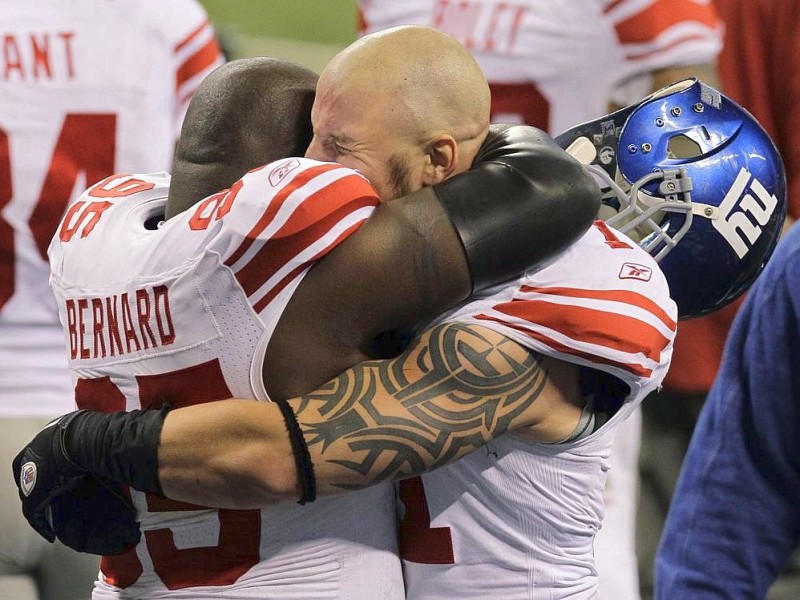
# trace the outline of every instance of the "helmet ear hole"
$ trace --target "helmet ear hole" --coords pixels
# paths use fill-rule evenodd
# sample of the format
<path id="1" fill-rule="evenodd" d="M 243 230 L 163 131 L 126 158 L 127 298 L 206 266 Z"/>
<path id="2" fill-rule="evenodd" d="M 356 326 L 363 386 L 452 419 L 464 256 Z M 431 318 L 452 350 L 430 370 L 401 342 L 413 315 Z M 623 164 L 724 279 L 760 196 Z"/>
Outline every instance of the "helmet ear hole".
<path id="1" fill-rule="evenodd" d="M 667 157 L 670 159 L 686 159 L 698 157 L 702 155 L 702 149 L 700 145 L 686 135 L 680 134 L 671 137 L 668 142 L 667 147 Z M 708 136 L 707 130 L 703 133 Z"/>

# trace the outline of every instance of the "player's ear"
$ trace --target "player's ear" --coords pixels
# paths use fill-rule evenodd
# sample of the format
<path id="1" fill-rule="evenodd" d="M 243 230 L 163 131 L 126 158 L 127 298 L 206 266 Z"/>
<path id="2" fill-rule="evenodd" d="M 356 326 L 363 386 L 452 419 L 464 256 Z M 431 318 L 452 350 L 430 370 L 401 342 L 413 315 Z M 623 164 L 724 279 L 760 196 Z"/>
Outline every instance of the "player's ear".
<path id="1" fill-rule="evenodd" d="M 449 135 L 440 135 L 429 142 L 426 152 L 428 158 L 423 173 L 423 184 L 427 186 L 437 184 L 443 181 L 455 173 L 458 157 L 458 145 L 455 139 Z"/>

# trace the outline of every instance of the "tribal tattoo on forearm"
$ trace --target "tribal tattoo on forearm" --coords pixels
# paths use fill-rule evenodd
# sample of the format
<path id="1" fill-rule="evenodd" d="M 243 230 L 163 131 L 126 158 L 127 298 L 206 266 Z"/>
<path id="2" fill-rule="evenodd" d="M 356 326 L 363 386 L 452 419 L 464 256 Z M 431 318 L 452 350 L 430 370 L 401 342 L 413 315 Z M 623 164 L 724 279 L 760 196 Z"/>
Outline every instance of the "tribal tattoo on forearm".
<path id="1" fill-rule="evenodd" d="M 340 489 L 357 489 L 383 481 L 415 475 L 450 462 L 509 430 L 541 394 L 547 378 L 538 355 L 501 336 L 490 339 L 481 330 L 461 324 L 445 324 L 433 328 L 396 359 L 363 363 L 347 371 L 317 392 L 304 396 L 295 408 L 310 450 L 327 462 L 341 467 L 342 480 L 331 484 Z"/>

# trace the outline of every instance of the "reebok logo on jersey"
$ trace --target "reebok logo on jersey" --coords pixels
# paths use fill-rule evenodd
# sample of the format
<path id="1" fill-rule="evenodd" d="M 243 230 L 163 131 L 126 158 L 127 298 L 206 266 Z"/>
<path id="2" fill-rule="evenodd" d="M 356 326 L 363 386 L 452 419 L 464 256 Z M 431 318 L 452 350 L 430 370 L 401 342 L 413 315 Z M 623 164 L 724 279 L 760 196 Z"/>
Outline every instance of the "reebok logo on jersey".
<path id="1" fill-rule="evenodd" d="M 27 498 L 35 486 L 37 475 L 37 468 L 34 462 L 27 462 L 21 467 L 20 478 L 20 489 Z"/>
<path id="2" fill-rule="evenodd" d="M 292 158 L 276 166 L 271 172 L 269 176 L 269 182 L 274 187 L 278 187 L 282 180 L 292 171 L 300 166 L 299 160 Z"/>
<path id="3" fill-rule="evenodd" d="M 620 279 L 635 279 L 643 281 L 650 281 L 652 274 L 652 269 L 649 267 L 633 263 L 623 263 L 619 276 Z"/>

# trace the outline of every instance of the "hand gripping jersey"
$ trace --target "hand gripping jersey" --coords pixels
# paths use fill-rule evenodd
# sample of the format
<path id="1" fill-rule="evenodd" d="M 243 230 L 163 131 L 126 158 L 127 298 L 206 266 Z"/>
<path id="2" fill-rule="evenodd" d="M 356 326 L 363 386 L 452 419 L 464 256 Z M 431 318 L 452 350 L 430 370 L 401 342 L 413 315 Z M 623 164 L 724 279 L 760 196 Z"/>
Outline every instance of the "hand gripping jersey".
<path id="1" fill-rule="evenodd" d="M 194 0 L 91 0 L 24 2 L 1 0 L 0 107 L 0 388 L 0 416 L 55 416 L 73 409 L 70 383 L 52 294 L 48 288 L 47 247 L 67 204 L 88 186 L 118 171 L 143 172 L 169 169 L 186 105 L 201 79 L 223 60 L 204 9 Z"/>
<path id="2" fill-rule="evenodd" d="M 433 27 L 453 36 L 472 52 L 491 84 L 493 121 L 526 123 L 554 133 L 607 113 L 612 92 L 622 82 L 634 76 L 668 66 L 712 62 L 721 47 L 722 30 L 709 0 L 403 0 L 359 0 L 361 33 L 370 33 L 398 25 L 417 24 Z M 643 88 L 634 100 L 651 91 Z"/>
<path id="3" fill-rule="evenodd" d="M 169 179 L 167 175 L 113 175 L 88 190 L 69 208 L 49 249 L 52 279 L 64 331 L 79 407 L 111 411 L 210 401 L 234 397 L 267 399 L 261 379 L 262 356 L 279 317 L 310 266 L 360 227 L 379 201 L 372 187 L 354 170 L 304 159 L 288 159 L 252 171 L 226 191 L 211 196 L 156 229 L 146 225 L 163 214 Z M 393 489 L 387 484 L 345 496 L 319 500 L 306 506 L 291 503 L 258 511 L 214 510 L 132 492 L 143 534 L 139 547 L 120 556 L 104 557 L 93 598 L 246 598 L 347 599 L 402 598 L 403 589 L 394 523 Z"/>
<path id="4" fill-rule="evenodd" d="M 603 516 L 603 494 L 612 442 L 618 426 L 633 412 L 640 401 L 660 384 L 669 365 L 678 314 L 665 279 L 652 258 L 626 236 L 598 221 L 575 245 L 539 273 L 528 273 L 507 287 L 493 289 L 443 319 L 493 328 L 533 351 L 615 376 L 629 388 L 625 401 L 609 421 L 586 437 L 560 444 L 536 444 L 510 433 L 455 463 L 399 484 L 404 513 L 401 528 L 401 547 L 408 600 L 442 600 L 455 598 L 521 600 L 589 599 L 598 597 L 593 542 Z M 588 389 L 597 398 L 603 394 L 602 389 Z"/>

